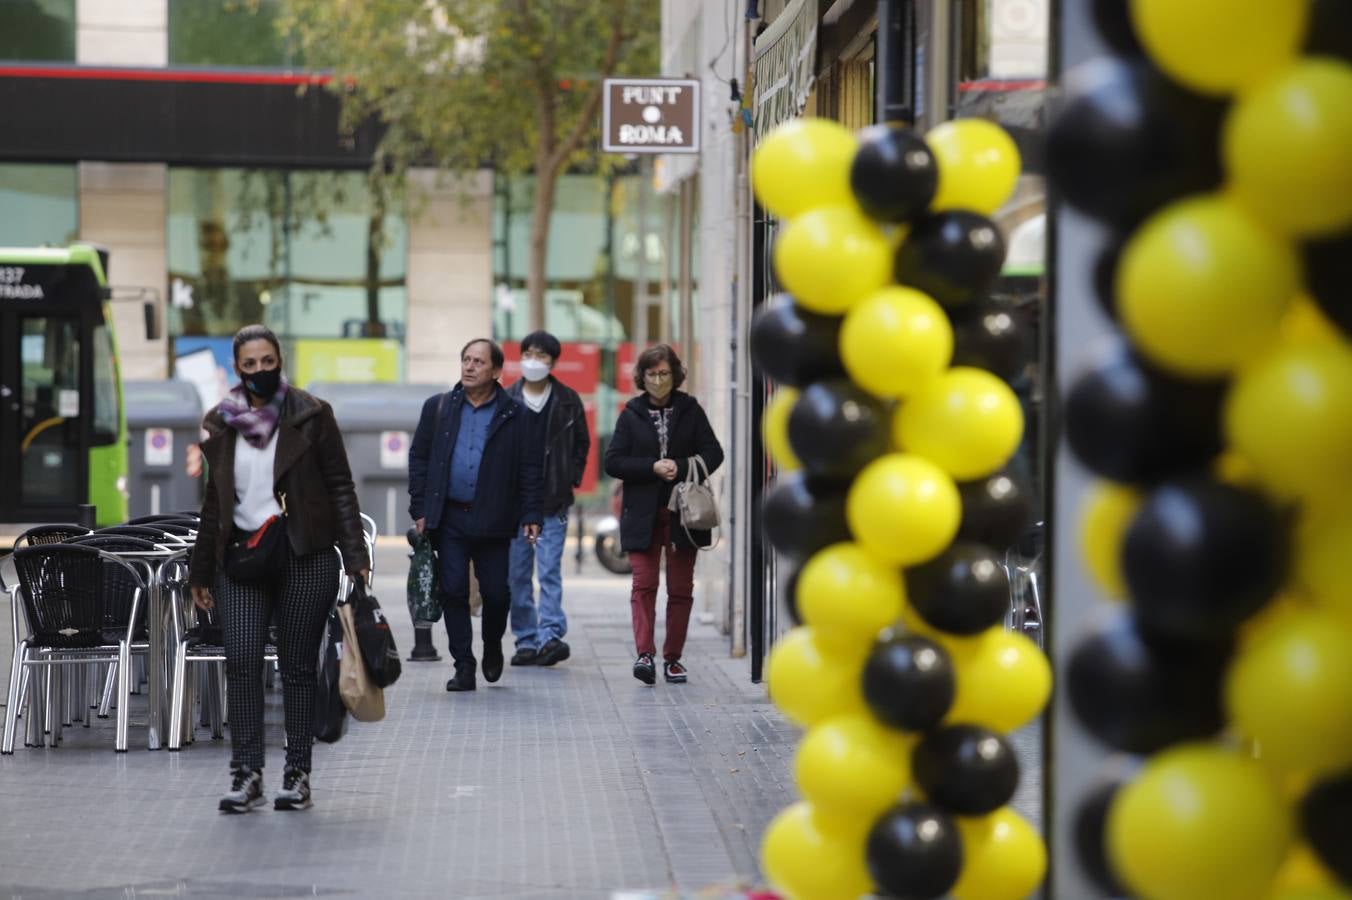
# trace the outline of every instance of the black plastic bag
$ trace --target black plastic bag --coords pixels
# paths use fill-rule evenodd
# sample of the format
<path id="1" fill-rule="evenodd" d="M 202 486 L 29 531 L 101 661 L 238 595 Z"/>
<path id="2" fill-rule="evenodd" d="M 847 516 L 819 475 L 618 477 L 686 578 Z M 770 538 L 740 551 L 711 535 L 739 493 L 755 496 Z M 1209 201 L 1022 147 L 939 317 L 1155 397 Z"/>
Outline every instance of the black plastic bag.
<path id="1" fill-rule="evenodd" d="M 401 660 L 390 627 L 376 598 L 369 594 L 363 582 L 359 578 L 355 583 L 350 600 L 353 608 L 355 626 L 361 654 L 371 680 L 377 687 L 384 688 L 393 684 L 401 674 Z"/>
<path id="2" fill-rule="evenodd" d="M 346 733 L 348 721 L 348 711 L 339 691 L 340 660 L 343 650 L 343 629 L 336 611 L 331 609 L 321 641 L 317 673 L 317 679 L 314 709 L 314 736 L 317 740 L 334 744 Z"/>
<path id="3" fill-rule="evenodd" d="M 407 582 L 407 601 L 411 617 L 414 622 L 438 622 L 442 615 L 442 606 L 438 582 L 437 562 L 431 540 L 426 532 L 420 534 L 411 527 L 407 535 L 412 549 L 409 554 L 410 566 Z"/>

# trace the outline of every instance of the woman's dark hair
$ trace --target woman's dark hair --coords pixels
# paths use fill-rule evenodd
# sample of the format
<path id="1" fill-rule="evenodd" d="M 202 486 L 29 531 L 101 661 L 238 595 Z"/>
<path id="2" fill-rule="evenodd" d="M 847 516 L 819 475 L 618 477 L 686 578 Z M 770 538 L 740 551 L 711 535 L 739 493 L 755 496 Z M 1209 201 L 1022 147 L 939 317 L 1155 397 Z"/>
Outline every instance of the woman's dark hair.
<path id="1" fill-rule="evenodd" d="M 555 336 L 546 331 L 541 330 L 530 333 L 523 338 L 521 344 L 521 350 L 523 354 L 533 348 L 541 351 L 557 362 L 562 352 L 561 344 Z"/>
<path id="2" fill-rule="evenodd" d="M 237 364 L 240 350 L 243 345 L 254 340 L 266 340 L 271 344 L 280 363 L 282 356 L 279 340 L 273 331 L 261 324 L 254 324 L 243 327 L 235 334 L 232 344 L 232 352 L 233 358 Z"/>
<path id="3" fill-rule="evenodd" d="M 686 370 L 674 350 L 668 344 L 658 344 L 645 350 L 639 355 L 633 370 L 633 379 L 636 389 L 642 392 L 646 391 L 644 376 L 645 372 L 663 362 L 668 364 L 672 372 L 673 390 L 678 389 L 684 384 L 686 377 Z"/>
<path id="4" fill-rule="evenodd" d="M 483 343 L 488 345 L 491 364 L 496 369 L 502 369 L 505 362 L 505 357 L 501 348 L 495 341 L 485 338 L 477 338 L 468 342 L 462 349 L 460 357 L 463 360 L 465 354 L 472 345 Z"/>

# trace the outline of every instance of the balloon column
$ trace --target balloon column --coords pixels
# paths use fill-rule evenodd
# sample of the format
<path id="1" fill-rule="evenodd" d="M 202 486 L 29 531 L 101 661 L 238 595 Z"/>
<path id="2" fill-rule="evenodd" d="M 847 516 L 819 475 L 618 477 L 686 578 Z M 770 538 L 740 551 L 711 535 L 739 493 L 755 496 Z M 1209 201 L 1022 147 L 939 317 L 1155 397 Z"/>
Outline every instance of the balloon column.
<path id="1" fill-rule="evenodd" d="M 1047 855 L 1037 831 L 1007 806 L 1019 782 L 1018 764 L 1005 735 L 1038 715 L 1050 694 L 1050 666 L 1034 642 L 1001 627 L 1010 602 L 1003 553 L 1030 524 L 1030 486 L 1008 464 L 1023 437 L 1023 413 L 1013 390 L 994 373 L 971 364 L 995 356 L 1010 368 L 1011 318 L 984 296 L 1004 262 L 1004 241 L 989 215 L 1010 197 L 1019 172 L 1018 152 L 1006 132 L 981 119 L 945 123 L 923 137 L 901 127 L 873 126 L 857 136 L 827 120 L 804 119 L 781 126 L 764 140 L 753 157 L 752 177 L 759 202 L 786 222 L 774 249 L 775 274 L 787 293 L 759 310 L 749 335 L 755 362 L 780 385 L 764 416 L 765 442 L 781 473 L 765 500 L 767 537 L 798 569 L 790 578 L 790 609 L 802 624 L 778 641 L 767 663 L 771 699 L 807 730 L 795 762 L 804 801 L 782 812 L 764 834 L 764 870 L 777 889 L 798 900 L 855 897 L 875 891 L 894 897 L 1018 900 L 1043 878 Z"/>
<path id="2" fill-rule="evenodd" d="M 1142 758 L 1132 779 L 1107 779 L 1082 802 L 1075 845 L 1084 871 L 1104 892 L 1156 899 L 1352 897 L 1352 489 L 1352 40 L 1345 0 L 1095 0 L 1099 29 L 1119 55 L 1069 73 L 1065 107 L 1049 133 L 1047 162 L 1061 197 L 1114 234 L 1095 271 L 1096 292 L 1123 332 L 1073 383 L 1064 402 L 1069 448 L 1100 480 L 1086 499 L 1080 529 L 1087 568 L 1105 596 L 1128 601 L 1071 651 L 1066 672 L 1067 695 L 1079 721 L 1103 746 Z"/>

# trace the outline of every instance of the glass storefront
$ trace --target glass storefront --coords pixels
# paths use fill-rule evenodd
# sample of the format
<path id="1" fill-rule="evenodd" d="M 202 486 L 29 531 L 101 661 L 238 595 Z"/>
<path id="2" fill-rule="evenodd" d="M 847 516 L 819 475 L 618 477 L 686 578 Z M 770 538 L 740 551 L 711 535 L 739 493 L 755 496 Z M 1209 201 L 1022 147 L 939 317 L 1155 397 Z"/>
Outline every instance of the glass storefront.
<path id="1" fill-rule="evenodd" d="M 263 322 L 289 342 L 311 339 L 368 338 L 393 340 L 402 345 L 405 334 L 407 233 L 402 203 L 391 198 L 383 213 L 364 172 L 172 168 L 169 173 L 168 196 L 169 333 L 180 348 L 203 346 L 202 339 L 227 338 L 246 323 Z"/>
<path id="2" fill-rule="evenodd" d="M 66 245 L 78 237 L 78 174 L 75 166 L 57 165 L 2 164 L 0 168 L 0 246 L 15 246 Z M 7 0 L 0 0 L 1 7 Z"/>
<path id="3" fill-rule="evenodd" d="M 76 57 L 76 0 L 0 0 L 0 60 L 42 62 L 74 62 Z"/>
<path id="4" fill-rule="evenodd" d="M 283 10 L 279 0 L 168 0 L 168 48 L 170 64 L 233 67 L 295 68 L 301 65 L 296 48 L 283 35 L 277 24 Z"/>

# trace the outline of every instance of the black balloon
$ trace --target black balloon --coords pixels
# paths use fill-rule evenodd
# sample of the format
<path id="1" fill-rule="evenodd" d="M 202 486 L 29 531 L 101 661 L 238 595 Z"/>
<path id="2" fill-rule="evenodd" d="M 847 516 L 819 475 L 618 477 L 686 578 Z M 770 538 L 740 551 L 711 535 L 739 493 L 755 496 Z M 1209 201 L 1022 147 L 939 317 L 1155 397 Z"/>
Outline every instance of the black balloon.
<path id="1" fill-rule="evenodd" d="M 957 540 L 970 541 L 990 546 L 998 551 L 1006 549 L 1016 544 L 1033 523 L 1036 499 L 1033 493 L 1033 488 L 1022 466 L 1013 464 L 998 472 L 983 479 L 959 483 L 962 514 Z"/>
<path id="2" fill-rule="evenodd" d="M 1352 4 L 1345 0 L 1313 0 L 1304 55 L 1331 56 L 1352 62 Z"/>
<path id="3" fill-rule="evenodd" d="M 898 281 L 926 293 L 945 306 L 959 307 L 969 303 L 988 288 L 1000 273 L 1005 258 L 1005 243 L 999 229 L 990 219 L 969 211 L 956 210 L 927 215 L 917 220 L 895 255 L 895 274 Z"/>
<path id="4" fill-rule="evenodd" d="M 1273 596 L 1285 578 L 1289 551 L 1284 519 L 1258 492 L 1196 478 L 1162 485 L 1148 495 L 1126 531 L 1123 550 L 1123 569 L 1128 592 L 1145 629 L 1172 637 L 1212 639 L 1229 636 L 1237 625 L 1261 608 Z"/>
<path id="5" fill-rule="evenodd" d="M 954 346 L 951 364 L 955 366 L 969 366 L 988 370 L 1007 381 L 1024 373 L 1036 358 L 1033 338 L 1013 304 L 998 297 L 962 310 L 953 316 Z"/>
<path id="6" fill-rule="evenodd" d="M 863 695 L 874 715 L 885 724 L 904 731 L 924 731 L 937 726 L 952 706 L 956 690 L 956 678 L 952 661 L 947 651 L 935 642 L 917 635 L 899 635 L 877 642 L 866 663 L 863 676 Z"/>
<path id="7" fill-rule="evenodd" d="M 1085 729 L 1109 747 L 1129 753 L 1148 754 L 1181 741 L 1208 738 L 1224 728 L 1223 682 L 1233 645 L 1228 641 L 1212 642 L 1170 640 L 1161 636 L 1144 634 L 1131 613 L 1122 611 L 1079 642 L 1069 656 L 1065 684 L 1072 710 Z"/>
<path id="8" fill-rule="evenodd" d="M 1345 884 L 1352 885 L 1352 839 L 1349 835 L 1349 825 L 1352 821 L 1352 770 L 1339 776 L 1316 783 L 1301 801 L 1299 812 L 1301 830 L 1306 840 L 1327 868 Z"/>
<path id="9" fill-rule="evenodd" d="M 790 619 L 795 626 L 803 624 L 802 616 L 798 606 L 797 587 L 802 568 L 795 566 L 781 578 L 784 607 Z"/>
<path id="10" fill-rule="evenodd" d="M 1118 53 L 1130 56 L 1139 56 L 1145 54 L 1130 20 L 1128 0 L 1093 0 L 1091 8 L 1096 29 L 1109 48 Z"/>
<path id="11" fill-rule="evenodd" d="M 1105 842 L 1107 817 L 1112 803 L 1123 782 L 1115 779 L 1100 785 L 1089 792 L 1080 803 L 1074 815 L 1072 826 L 1077 860 L 1083 872 L 1105 896 L 1114 897 L 1126 896 L 1128 892 L 1117 879 L 1111 868 L 1107 855 Z"/>
<path id="12" fill-rule="evenodd" d="M 1065 397 L 1064 424 L 1068 445 L 1079 461 L 1099 475 L 1121 482 L 1151 483 L 1174 475 L 1203 469 L 1222 449 L 1221 408 L 1225 387 L 1221 382 L 1184 381 L 1166 376 L 1147 365 L 1124 342 L 1113 340 L 1088 371 L 1077 377 Z"/>
<path id="13" fill-rule="evenodd" d="M 912 768 L 915 780 L 930 802 L 949 812 L 959 815 L 982 815 L 992 812 L 1010 801 L 1018 785 L 1019 765 L 1013 749 L 1006 739 L 992 730 L 972 725 L 950 725 L 929 733 L 917 744 L 912 754 Z"/>
<path id="14" fill-rule="evenodd" d="M 790 413 L 788 431 L 791 448 L 809 475 L 831 481 L 848 481 L 870 461 L 887 452 L 890 442 L 890 410 L 883 402 L 861 390 L 844 378 L 815 383 L 804 389 Z"/>
<path id="15" fill-rule="evenodd" d="M 898 223 L 906 221 L 925 211 L 934 196 L 938 182 L 938 167 L 932 152 L 921 136 L 910 129 L 894 125 L 875 125 L 860 131 L 860 143 L 852 164 L 850 176 L 852 190 L 860 206 L 870 217 L 883 222 Z"/>
<path id="16" fill-rule="evenodd" d="M 1096 298 L 1101 308 L 1110 319 L 1116 321 L 1118 317 L 1116 305 L 1116 277 L 1118 266 L 1127 238 L 1113 236 L 1108 239 L 1096 259 L 1093 270 L 1093 284 Z"/>
<path id="17" fill-rule="evenodd" d="M 1090 216 L 1129 229 L 1164 204 L 1185 195 L 1209 191 L 1220 184 L 1219 131 L 1226 104 L 1188 93 L 1145 62 L 1099 59 L 1073 70 L 1066 78 L 1068 101 L 1047 131 L 1047 161 L 1053 183 L 1069 203 Z"/>
<path id="18" fill-rule="evenodd" d="M 781 294 L 760 307 L 752 318 L 750 329 L 750 349 L 753 360 L 766 374 L 779 383 L 795 387 L 802 387 L 815 381 L 845 375 L 837 344 L 842 319 L 814 314 L 801 308 L 786 294 Z"/>
<path id="19" fill-rule="evenodd" d="M 1306 286 L 1326 316 L 1346 334 L 1352 337 L 1352 231 L 1335 237 L 1306 244 L 1303 249 Z"/>
<path id="20" fill-rule="evenodd" d="M 973 635 L 1000 623 L 1009 610 L 1010 594 L 1008 575 L 1003 565 L 1003 555 L 983 545 L 970 542 L 956 542 L 936 558 L 904 571 L 908 603 L 930 626 L 950 634 Z"/>
<path id="21" fill-rule="evenodd" d="M 778 552 L 804 560 L 822 548 L 851 538 L 845 515 L 845 492 L 824 485 L 813 485 L 803 472 L 780 473 L 763 500 L 763 525 L 766 536 Z"/>
<path id="22" fill-rule="evenodd" d="M 944 897 L 958 880 L 963 864 L 963 847 L 957 824 L 942 811 L 930 805 L 912 803 L 894 807 L 883 815 L 870 830 L 866 846 L 868 868 L 876 885 L 888 896 L 910 900 Z"/>

